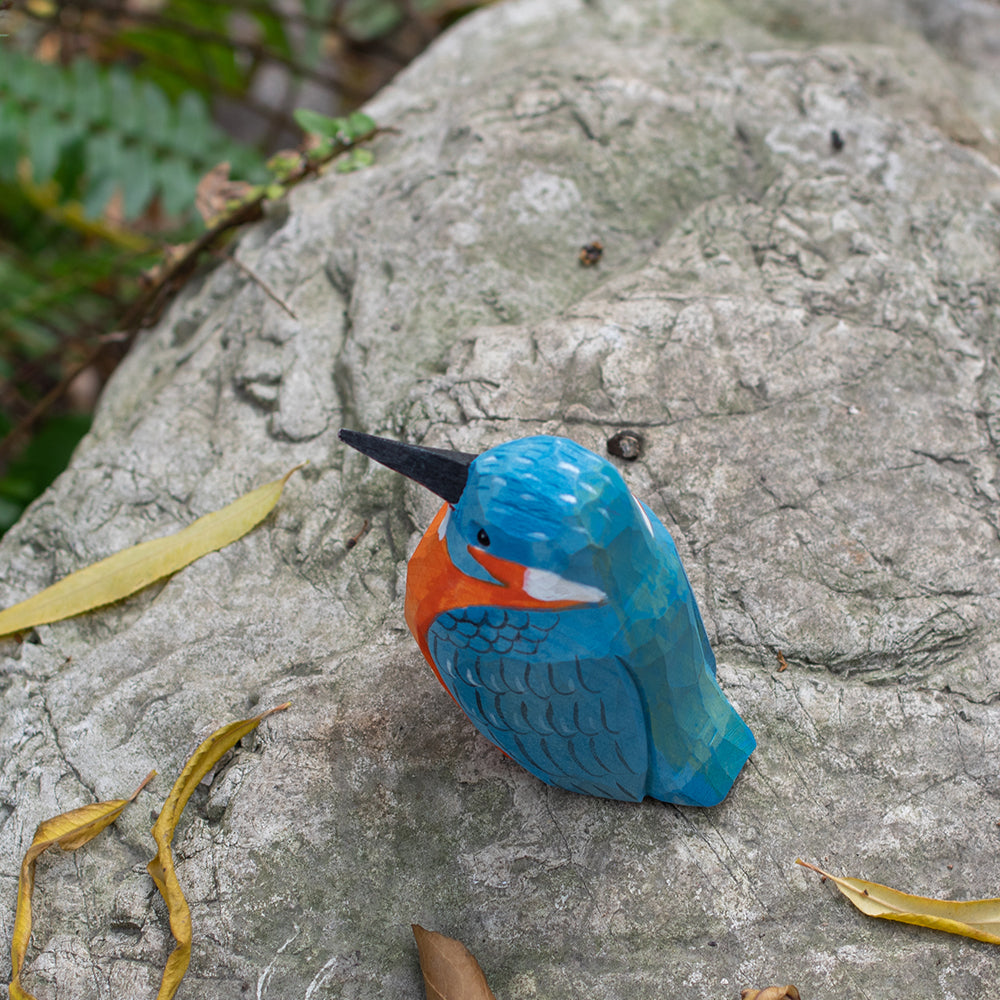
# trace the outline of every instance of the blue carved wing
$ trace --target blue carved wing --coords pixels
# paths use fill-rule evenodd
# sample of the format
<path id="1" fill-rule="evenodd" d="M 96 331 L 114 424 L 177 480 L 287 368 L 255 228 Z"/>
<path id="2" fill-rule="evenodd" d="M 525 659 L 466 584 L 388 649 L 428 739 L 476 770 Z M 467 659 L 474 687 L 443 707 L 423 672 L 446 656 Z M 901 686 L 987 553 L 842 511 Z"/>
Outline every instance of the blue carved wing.
<path id="1" fill-rule="evenodd" d="M 453 610 L 437 617 L 428 631 L 429 648 L 437 669 L 452 695 L 483 734 L 539 779 L 575 792 L 617 799 L 640 801 L 646 793 L 648 742 L 644 708 L 633 677 L 621 657 L 583 658 L 575 654 L 582 632 L 589 632 L 586 609 L 557 612 L 477 607 Z"/>

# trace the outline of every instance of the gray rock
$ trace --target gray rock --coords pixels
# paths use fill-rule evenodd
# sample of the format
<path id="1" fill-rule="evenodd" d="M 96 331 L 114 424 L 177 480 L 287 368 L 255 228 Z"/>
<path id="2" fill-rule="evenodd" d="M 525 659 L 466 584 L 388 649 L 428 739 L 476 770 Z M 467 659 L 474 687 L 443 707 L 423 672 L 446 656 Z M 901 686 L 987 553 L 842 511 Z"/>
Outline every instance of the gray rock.
<path id="1" fill-rule="evenodd" d="M 864 917 L 795 862 L 796 856 L 922 894 L 961 898 L 997 895 L 1000 734 L 1000 550 L 998 514 L 1000 227 L 998 7 L 964 2 L 803 4 L 556 0 L 511 0 L 463 21 L 372 103 L 376 120 L 399 130 L 378 140 L 374 168 L 309 183 L 240 240 L 237 254 L 294 311 L 295 320 L 242 272 L 224 265 L 191 286 L 122 364 L 70 468 L 2 543 L 4 606 L 121 547 L 171 531 L 306 459 L 275 514 L 253 534 L 129 601 L 0 646 L 0 937 L 10 938 L 19 861 L 40 819 L 90 801 L 126 795 L 152 767 L 161 775 L 112 829 L 75 855 L 41 860 L 27 985 L 45 997 L 152 996 L 170 944 L 165 914 L 145 873 L 151 815 L 196 742 L 215 727 L 291 698 L 193 798 L 177 832 L 178 873 L 192 907 L 195 953 L 181 997 L 422 997 L 410 922 L 462 938 L 502 998 L 738 996 L 740 988 L 794 981 L 805 997 L 987 997 L 995 990 L 997 961 L 990 945 Z M 621 472 L 672 529 L 699 597 L 726 691 L 755 731 L 760 745 L 725 804 L 710 810 L 605 802 L 546 788 L 479 738 L 423 664 L 401 617 L 405 560 L 435 508 L 434 499 L 336 444 L 341 424 L 469 451 L 533 432 L 563 433 L 600 452 L 619 429 L 641 430 L 645 453 Z M 596 237 L 606 248 L 598 266 L 580 267 L 577 249 Z"/>

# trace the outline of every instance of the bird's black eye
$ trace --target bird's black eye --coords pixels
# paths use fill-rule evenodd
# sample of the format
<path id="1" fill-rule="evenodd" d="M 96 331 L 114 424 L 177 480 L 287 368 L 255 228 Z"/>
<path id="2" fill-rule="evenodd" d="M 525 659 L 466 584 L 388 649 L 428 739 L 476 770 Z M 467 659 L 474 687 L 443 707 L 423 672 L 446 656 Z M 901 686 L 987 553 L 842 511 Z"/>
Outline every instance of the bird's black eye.
<path id="1" fill-rule="evenodd" d="M 489 536 L 485 530 L 481 528 L 477 534 L 477 542 L 484 547 L 488 547 L 490 544 Z"/>

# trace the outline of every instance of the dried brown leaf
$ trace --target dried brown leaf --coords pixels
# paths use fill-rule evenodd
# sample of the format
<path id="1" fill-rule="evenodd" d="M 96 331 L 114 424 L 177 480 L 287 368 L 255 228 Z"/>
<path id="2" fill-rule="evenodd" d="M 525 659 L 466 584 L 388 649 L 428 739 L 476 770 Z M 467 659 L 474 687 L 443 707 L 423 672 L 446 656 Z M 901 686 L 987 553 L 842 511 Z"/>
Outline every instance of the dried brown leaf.
<path id="1" fill-rule="evenodd" d="M 133 801 L 155 774 L 151 772 L 129 798 L 89 804 L 43 821 L 38 827 L 22 862 L 18 890 L 17 904 L 11 948 L 12 962 L 12 979 L 9 986 L 10 1000 L 34 1000 L 33 996 L 20 986 L 20 975 L 26 954 L 32 928 L 32 912 L 31 907 L 36 863 L 39 856 L 54 845 L 65 851 L 75 850 L 86 843 L 117 819 L 126 806 Z"/>
<path id="2" fill-rule="evenodd" d="M 158 848 L 156 856 L 146 866 L 167 905 L 171 932 L 177 944 L 168 958 L 156 1000 L 171 1000 L 187 969 L 190 959 L 192 936 L 190 912 L 176 875 L 170 845 L 178 822 L 188 800 L 196 787 L 227 751 L 271 714 L 286 709 L 290 703 L 285 703 L 252 718 L 231 723 L 217 730 L 199 745 L 179 775 L 151 831 Z"/>
<path id="3" fill-rule="evenodd" d="M 226 213 L 234 203 L 242 202 L 254 190 L 253 185 L 243 181 L 232 181 L 229 176 L 230 166 L 229 162 L 221 162 L 211 169 L 200 179 L 196 189 L 195 205 L 206 226 L 210 226 Z"/>
<path id="4" fill-rule="evenodd" d="M 412 928 L 417 944 L 421 969 L 423 973 L 428 1000 L 496 1000 L 477 961 L 462 943 L 437 932 L 427 930 L 414 923 Z"/>

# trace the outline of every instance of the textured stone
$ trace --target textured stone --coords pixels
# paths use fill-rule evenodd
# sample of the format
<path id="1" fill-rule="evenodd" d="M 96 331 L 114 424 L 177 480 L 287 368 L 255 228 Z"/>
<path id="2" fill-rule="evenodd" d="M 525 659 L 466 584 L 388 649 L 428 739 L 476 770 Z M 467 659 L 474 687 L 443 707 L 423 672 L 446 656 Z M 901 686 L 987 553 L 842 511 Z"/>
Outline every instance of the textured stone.
<path id="1" fill-rule="evenodd" d="M 115 549 L 172 530 L 306 459 L 274 515 L 256 532 L 132 600 L 4 645 L 0 674 L 0 936 L 9 940 L 19 860 L 39 819 L 89 801 L 127 794 L 153 766 L 162 775 L 110 832 L 73 856 L 42 859 L 28 985 L 45 997 L 152 995 L 170 943 L 164 911 L 144 874 L 151 814 L 198 739 L 216 726 L 291 698 L 192 800 L 177 834 L 178 873 L 192 907 L 196 944 L 182 997 L 421 997 L 411 921 L 460 937 L 479 958 L 498 996 L 650 998 L 672 995 L 737 996 L 741 987 L 794 981 L 806 998 L 838 995 L 984 997 L 995 991 L 996 957 L 987 945 L 863 917 L 793 861 L 798 856 L 915 892 L 962 898 L 997 895 L 1000 739 L 1000 560 L 997 444 L 1000 438 L 999 8 L 959 2 L 769 3 L 513 0 L 464 20 L 373 102 L 371 113 L 399 131 L 378 140 L 375 167 L 310 183 L 241 239 L 236 253 L 295 312 L 295 320 L 241 271 L 223 265 L 194 284 L 122 364 L 71 467 L 2 542 L 0 602 L 8 604 Z M 641 431 L 644 453 L 621 472 L 671 528 L 698 595 L 726 690 L 760 743 L 726 803 L 710 810 L 605 802 L 546 788 L 475 734 L 422 663 L 401 617 L 405 561 L 436 502 L 335 442 L 340 425 L 471 451 L 529 432 L 563 433 L 598 451 L 620 429 Z M 578 248 L 599 238 L 601 263 L 582 268 Z"/>

